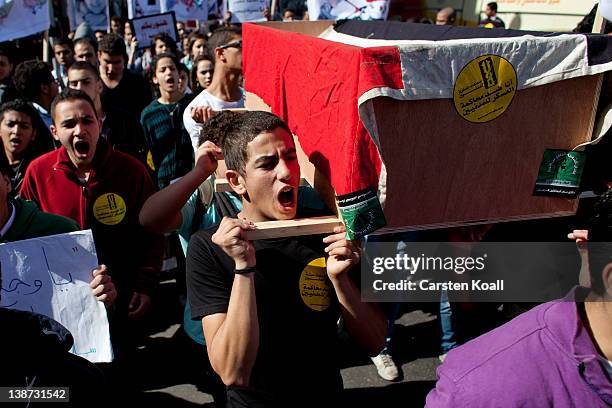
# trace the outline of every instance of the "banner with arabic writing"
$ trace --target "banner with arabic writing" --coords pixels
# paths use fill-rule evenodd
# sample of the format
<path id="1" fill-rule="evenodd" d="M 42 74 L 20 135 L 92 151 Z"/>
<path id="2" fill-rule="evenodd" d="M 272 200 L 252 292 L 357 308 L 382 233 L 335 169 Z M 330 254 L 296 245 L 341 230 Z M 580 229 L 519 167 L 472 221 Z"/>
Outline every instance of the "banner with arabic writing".
<path id="1" fill-rule="evenodd" d="M 176 28 L 176 23 L 175 16 L 173 12 L 159 14 L 135 18 L 131 20 L 134 35 L 135 35 L 138 40 L 139 48 L 145 48 L 151 46 L 153 38 L 157 35 L 163 33 L 167 34 L 175 40 L 175 42 L 178 42 L 178 34 Z"/>
<path id="2" fill-rule="evenodd" d="M 50 23 L 48 0 L 0 0 L 0 42 L 13 40 L 35 34 L 49 29 Z M 23 23 L 27 21 L 27 25 Z"/>
<path id="3" fill-rule="evenodd" d="M 194 20 L 205 21 L 208 19 L 208 0 L 161 0 L 161 12 L 163 13 L 173 11 L 175 14 L 177 20 L 182 21 Z"/>

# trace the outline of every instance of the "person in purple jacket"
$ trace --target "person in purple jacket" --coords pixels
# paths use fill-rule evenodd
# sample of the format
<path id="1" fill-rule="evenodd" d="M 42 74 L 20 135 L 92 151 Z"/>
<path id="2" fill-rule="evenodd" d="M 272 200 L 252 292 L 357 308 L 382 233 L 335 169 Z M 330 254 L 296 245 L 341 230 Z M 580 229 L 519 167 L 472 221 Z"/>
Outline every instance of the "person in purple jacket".
<path id="1" fill-rule="evenodd" d="M 592 225 L 588 232 L 588 253 L 591 288 L 575 287 L 564 300 L 542 304 L 506 324 L 450 352 L 443 365 L 438 368 L 436 388 L 427 395 L 426 408 L 447 407 L 459 408 L 498 407 L 612 407 L 612 310 L 612 227 L 612 190 L 608 190 L 595 206 Z M 574 232 L 569 237 L 579 238 Z"/>

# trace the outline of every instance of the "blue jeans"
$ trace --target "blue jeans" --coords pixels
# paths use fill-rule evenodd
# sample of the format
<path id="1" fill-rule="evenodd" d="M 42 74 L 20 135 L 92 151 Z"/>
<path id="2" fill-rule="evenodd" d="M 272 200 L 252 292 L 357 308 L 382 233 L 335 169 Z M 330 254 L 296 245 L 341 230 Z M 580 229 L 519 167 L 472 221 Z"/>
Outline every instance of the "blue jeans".
<path id="1" fill-rule="evenodd" d="M 440 323 L 442 335 L 441 338 L 441 344 L 442 352 L 446 353 L 457 346 L 455 319 L 453 319 L 453 312 L 445 290 L 441 292 L 440 307 Z"/>

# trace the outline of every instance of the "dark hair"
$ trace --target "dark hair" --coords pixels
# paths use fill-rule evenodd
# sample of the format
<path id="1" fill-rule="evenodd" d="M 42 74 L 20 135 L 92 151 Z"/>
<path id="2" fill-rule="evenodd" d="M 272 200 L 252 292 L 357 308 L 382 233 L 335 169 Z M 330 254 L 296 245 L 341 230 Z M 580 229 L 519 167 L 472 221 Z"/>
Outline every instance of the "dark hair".
<path id="1" fill-rule="evenodd" d="M 55 123 L 55 113 L 57 105 L 63 102 L 70 101 L 80 100 L 84 100 L 89 103 L 93 111 L 96 118 L 97 118 L 97 112 L 94 103 L 90 97 L 84 92 L 80 90 L 70 88 L 66 88 L 55 97 L 51 105 L 49 112 L 52 118 L 54 125 Z"/>
<path id="2" fill-rule="evenodd" d="M 14 63 L 15 59 L 14 45 L 13 45 L 9 43 L 0 43 L 0 56 L 5 56 L 9 61 L 12 65 Z"/>
<path id="3" fill-rule="evenodd" d="M 223 27 L 214 31 L 212 35 L 208 41 L 208 53 L 210 58 L 215 62 L 215 49 L 221 46 L 230 42 L 232 38 L 241 35 L 241 30 L 236 27 Z"/>
<path id="4" fill-rule="evenodd" d="M 246 111 L 246 112 L 235 115 L 230 123 L 228 123 L 223 132 L 219 132 L 219 136 L 218 144 L 222 150 L 227 168 L 236 171 L 244 176 L 245 165 L 248 159 L 247 154 L 247 145 L 260 134 L 263 132 L 270 132 L 280 127 L 285 130 L 290 134 L 291 133 L 286 123 L 274 114 L 263 111 Z"/>
<path id="5" fill-rule="evenodd" d="M 282 16 L 286 15 L 285 14 L 285 13 L 290 12 L 294 14 L 295 15 L 297 15 L 297 13 L 293 8 L 289 8 L 289 7 L 283 10 Z"/>
<path id="6" fill-rule="evenodd" d="M 115 15 L 113 16 L 112 16 L 110 20 L 114 22 L 119 22 L 119 24 L 122 24 L 122 20 L 121 17 Z"/>
<path id="7" fill-rule="evenodd" d="M 106 53 L 112 56 L 123 56 L 127 62 L 127 54 L 125 44 L 123 39 L 114 33 L 105 34 L 103 38 L 99 41 L 99 52 Z"/>
<path id="8" fill-rule="evenodd" d="M 157 66 L 160 60 L 164 58 L 170 58 L 173 62 L 174 63 L 177 70 L 178 72 L 179 68 L 180 62 L 176 55 L 169 53 L 162 53 L 160 54 L 154 55 L 151 61 L 150 66 L 150 71 L 149 71 L 151 83 L 153 84 L 152 79 L 155 75 Z"/>
<path id="9" fill-rule="evenodd" d="M 498 6 L 497 2 L 491 2 L 487 3 L 487 5 L 492 11 L 497 12 L 498 8 Z"/>
<path id="10" fill-rule="evenodd" d="M 98 43 L 94 41 L 87 37 L 82 37 L 74 41 L 74 46 L 78 45 L 76 44 L 85 43 L 91 45 L 94 50 L 94 52 L 97 52 L 98 50 Z"/>
<path id="11" fill-rule="evenodd" d="M 67 46 L 72 52 L 74 46 L 72 40 L 71 40 L 67 38 L 55 38 L 53 41 L 53 47 L 61 45 L 62 46 Z"/>
<path id="12" fill-rule="evenodd" d="M 606 290 L 603 280 L 602 273 L 606 265 L 612 262 L 612 231 L 612 188 L 603 193 L 599 198 L 593 208 L 593 214 L 589 224 L 589 240 L 587 245 L 589 257 L 589 264 L 591 283 L 591 289 L 597 294 L 602 295 Z"/>
<path id="13" fill-rule="evenodd" d="M 14 85 L 18 93 L 27 100 L 32 101 L 38 97 L 40 93 L 40 87 L 43 85 L 48 85 L 55 81 L 51 72 L 51 66 L 46 62 L 35 60 L 28 60 L 17 65 L 13 78 Z"/>
<path id="14" fill-rule="evenodd" d="M 221 146 L 221 141 L 228 132 L 234 120 L 240 113 L 225 110 L 227 111 L 222 111 L 202 124 L 201 130 L 199 135 L 198 146 L 207 141 L 210 141 L 219 146 Z"/>
<path id="15" fill-rule="evenodd" d="M 214 71 L 214 60 L 211 60 L 208 55 L 200 55 L 193 61 L 190 76 L 191 83 L 193 92 L 195 93 L 204 89 L 199 85 L 197 78 L 197 67 L 200 61 L 210 61 L 212 65 Z"/>
<path id="16" fill-rule="evenodd" d="M 192 49 L 197 40 L 203 40 L 206 42 L 208 41 L 207 37 L 203 33 L 196 31 L 191 33 L 190 33 L 188 37 L 188 54 L 191 59 L 192 51 Z"/>
<path id="17" fill-rule="evenodd" d="M 94 75 L 97 81 L 101 80 L 100 74 L 98 69 L 88 62 L 86 61 L 76 61 L 72 63 L 68 69 L 68 72 L 74 70 L 84 70 L 89 72 Z"/>
<path id="18" fill-rule="evenodd" d="M 175 40 L 166 33 L 160 33 L 153 37 L 151 44 L 151 53 L 154 57 L 156 53 L 155 49 L 155 45 L 158 40 L 163 42 L 170 50 L 172 54 L 178 55 L 178 51 L 177 46 Z M 168 51 L 165 52 L 168 53 Z"/>
<path id="19" fill-rule="evenodd" d="M 11 101 L 4 103 L 0 105 L 0 123 L 4 118 L 4 113 L 10 111 L 14 111 L 19 112 L 25 114 L 31 118 L 32 125 L 35 129 L 36 121 L 39 117 L 38 113 L 32 105 L 26 101 L 22 99 L 16 99 Z"/>

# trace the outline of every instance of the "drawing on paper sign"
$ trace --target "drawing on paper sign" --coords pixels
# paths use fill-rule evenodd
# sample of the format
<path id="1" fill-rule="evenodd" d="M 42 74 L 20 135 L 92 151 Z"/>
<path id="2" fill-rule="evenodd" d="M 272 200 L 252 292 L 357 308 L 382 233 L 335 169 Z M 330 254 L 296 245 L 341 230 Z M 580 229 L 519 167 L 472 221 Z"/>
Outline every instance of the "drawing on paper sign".
<path id="1" fill-rule="evenodd" d="M 310 15 L 319 20 L 327 19 L 332 20 L 349 19 L 372 20 L 383 20 L 387 17 L 389 6 L 389 0 L 308 0 L 308 7 Z"/>
<path id="2" fill-rule="evenodd" d="M 14 242 L 0 245 L 0 270 L 2 274 L 2 284 L 0 288 L 0 307 L 35 312 L 53 318 L 66 327 L 74 336 L 74 346 L 71 352 L 82 356 L 93 362 L 110 362 L 112 358 L 108 321 L 104 305 L 94 297 L 89 286 L 92 276 L 92 272 L 98 264 L 92 233 L 88 230 Z"/>

